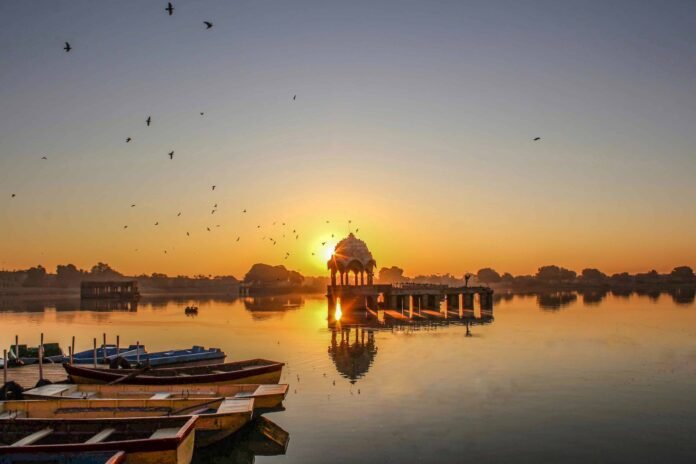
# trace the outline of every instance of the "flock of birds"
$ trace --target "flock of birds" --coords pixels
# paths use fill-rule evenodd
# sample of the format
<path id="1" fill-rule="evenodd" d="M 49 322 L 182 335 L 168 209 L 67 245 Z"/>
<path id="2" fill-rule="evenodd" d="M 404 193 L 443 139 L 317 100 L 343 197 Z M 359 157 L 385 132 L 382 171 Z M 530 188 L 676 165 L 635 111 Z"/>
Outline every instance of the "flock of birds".
<path id="1" fill-rule="evenodd" d="M 300 235 L 296 228 L 291 231 L 285 229 L 286 223 L 282 222 L 283 229 L 281 232 L 282 239 L 290 238 L 299 241 Z M 168 2 L 165 10 L 170 17 L 174 14 L 175 8 L 171 2 Z M 278 239 L 271 236 L 264 235 L 260 239 L 269 241 L 274 246 L 278 243 Z M 352 229 L 352 220 L 348 220 L 348 231 L 356 234 L 360 231 L 358 228 Z M 63 48 L 67 54 L 72 51 L 73 47 L 67 40 Z M 146 127 L 151 127 L 154 119 L 149 114 L 145 120 Z M 214 26 L 212 22 L 207 20 L 203 22 L 206 30 L 210 30 Z M 170 161 L 173 161 L 175 156 L 175 150 L 172 150 L 167 153 Z M 210 214 L 213 215 L 218 211 L 218 205 L 216 202 L 212 208 Z M 283 258 L 287 260 L 292 254 L 287 250 Z M 132 142 L 133 138 L 129 136 L 124 139 L 126 143 Z M 541 137 L 536 136 L 532 140 L 535 142 L 541 141 Z M 325 247 L 329 240 L 321 242 L 321 246 Z M 211 226 L 207 226 L 205 231 L 212 232 Z M 216 191 L 216 185 L 211 185 L 211 191 Z M 240 214 L 246 214 L 248 209 L 244 208 Z M 291 97 L 293 102 L 297 100 L 296 94 Z M 40 160 L 48 160 L 48 156 L 42 156 Z M 263 229 L 260 223 L 255 229 L 259 230 Z M 235 241 L 239 242 L 242 236 L 237 236 Z M 16 198 L 16 193 L 11 193 L 11 198 Z M 159 221 L 155 221 L 153 226 L 159 226 Z M 191 237 L 190 231 L 186 231 L 186 236 Z M 202 111 L 198 114 L 202 117 L 206 114 Z M 213 228 L 219 228 L 221 224 L 216 224 Z M 124 225 L 122 229 L 128 229 L 129 225 Z M 331 233 L 331 238 L 335 239 L 335 233 Z M 135 208 L 137 204 L 131 204 L 130 207 Z M 177 217 L 181 216 L 183 212 L 178 212 Z M 278 221 L 274 221 L 271 225 L 275 226 Z M 317 252 L 312 252 L 311 255 L 316 256 Z M 330 224 L 330 220 L 326 220 L 326 224 Z M 167 250 L 162 251 L 167 255 Z"/>

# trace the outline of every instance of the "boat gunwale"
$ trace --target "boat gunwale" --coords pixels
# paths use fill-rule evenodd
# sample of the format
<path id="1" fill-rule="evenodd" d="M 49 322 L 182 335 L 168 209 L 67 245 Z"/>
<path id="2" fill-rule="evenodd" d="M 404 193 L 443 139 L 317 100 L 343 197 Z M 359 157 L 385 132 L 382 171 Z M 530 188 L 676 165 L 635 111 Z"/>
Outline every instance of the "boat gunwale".
<path id="1" fill-rule="evenodd" d="M 38 445 L 29 445 L 18 447 L 14 447 L 10 445 L 0 445 L 0 455 L 13 454 L 22 454 L 40 452 L 64 452 L 103 451 L 146 452 L 163 451 L 177 449 L 187 436 L 194 432 L 196 423 L 200 419 L 198 415 L 184 416 L 168 416 L 131 418 L 133 417 L 101 419 L 88 418 L 62 419 L 42 419 L 20 418 L 14 419 L 10 422 L 17 424 L 34 422 L 49 425 L 56 422 L 63 423 L 70 422 L 74 423 L 125 422 L 153 422 L 170 419 L 183 421 L 186 417 L 190 418 L 179 427 L 176 436 L 156 438 L 141 438 L 130 440 L 123 440 L 94 443 L 57 443 Z"/>
<path id="2" fill-rule="evenodd" d="M 255 359 L 246 361 L 205 366 L 209 368 L 254 361 L 263 361 L 269 364 L 243 369 L 213 373 L 190 374 L 186 376 L 179 376 L 175 373 L 190 369 L 200 369 L 204 366 L 191 367 L 167 368 L 155 369 L 160 372 L 170 373 L 174 375 L 149 375 L 145 373 L 127 380 L 127 384 L 169 384 L 174 385 L 225 382 L 281 370 L 285 363 L 261 359 Z M 138 371 L 137 369 L 110 369 L 90 368 L 62 363 L 69 376 L 76 376 L 104 382 L 111 382 Z"/>

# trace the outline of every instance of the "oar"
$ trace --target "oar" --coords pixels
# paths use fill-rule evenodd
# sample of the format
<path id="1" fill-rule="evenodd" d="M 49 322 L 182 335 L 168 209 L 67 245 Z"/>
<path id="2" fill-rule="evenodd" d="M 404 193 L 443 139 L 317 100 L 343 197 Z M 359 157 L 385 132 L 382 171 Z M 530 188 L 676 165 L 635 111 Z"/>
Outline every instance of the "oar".
<path id="1" fill-rule="evenodd" d="M 196 408 L 200 408 L 203 406 L 207 406 L 214 403 L 223 401 L 224 399 L 223 397 L 219 397 L 203 403 L 198 403 L 194 405 L 178 409 L 169 413 L 170 416 L 179 415 L 185 411 Z"/>
<path id="2" fill-rule="evenodd" d="M 108 385 L 114 385 L 133 378 L 149 370 L 150 366 L 148 365 L 144 367 L 127 375 L 120 377 L 117 379 L 108 383 Z"/>

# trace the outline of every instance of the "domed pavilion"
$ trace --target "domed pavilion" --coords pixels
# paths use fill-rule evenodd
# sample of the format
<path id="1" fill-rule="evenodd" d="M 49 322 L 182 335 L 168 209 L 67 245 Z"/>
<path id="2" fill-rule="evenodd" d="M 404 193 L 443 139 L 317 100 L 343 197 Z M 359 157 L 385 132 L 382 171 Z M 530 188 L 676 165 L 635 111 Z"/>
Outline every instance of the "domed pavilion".
<path id="1" fill-rule="evenodd" d="M 374 270 L 376 266 L 376 262 L 364 241 L 355 237 L 352 232 L 347 237 L 340 241 L 336 246 L 333 254 L 327 263 L 327 267 L 331 272 L 331 286 L 337 286 L 336 274 L 338 273 L 340 277 L 340 286 L 346 286 L 350 285 L 350 272 L 354 274 L 353 284 L 356 286 L 373 285 L 374 275 Z"/>

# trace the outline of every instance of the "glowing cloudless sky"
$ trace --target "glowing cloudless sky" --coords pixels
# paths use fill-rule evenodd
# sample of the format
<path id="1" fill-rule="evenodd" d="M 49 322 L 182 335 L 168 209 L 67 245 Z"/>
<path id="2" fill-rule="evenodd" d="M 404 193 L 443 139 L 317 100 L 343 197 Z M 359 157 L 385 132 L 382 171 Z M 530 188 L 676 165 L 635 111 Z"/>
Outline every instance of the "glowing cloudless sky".
<path id="1" fill-rule="evenodd" d="M 85 268 L 101 260 L 126 273 L 233 274 L 239 277 L 255 262 L 282 264 L 311 276 L 325 272 L 325 240 L 332 244 L 357 227 L 381 266 L 400 265 L 409 274 L 450 272 L 458 275 L 486 266 L 515 273 L 533 273 L 538 266 L 553 263 L 576 269 L 598 267 L 606 272 L 664 270 L 683 264 L 696 266 L 696 181 L 696 3 L 690 0 L 661 2 L 455 1 L 174 1 L 174 16 L 167 16 L 163 1 L 42 1 L 0 2 L 0 268 L 22 268 L 41 263 L 50 269 L 68 261 Z M 69 54 L 62 50 L 65 40 L 74 48 Z"/>

